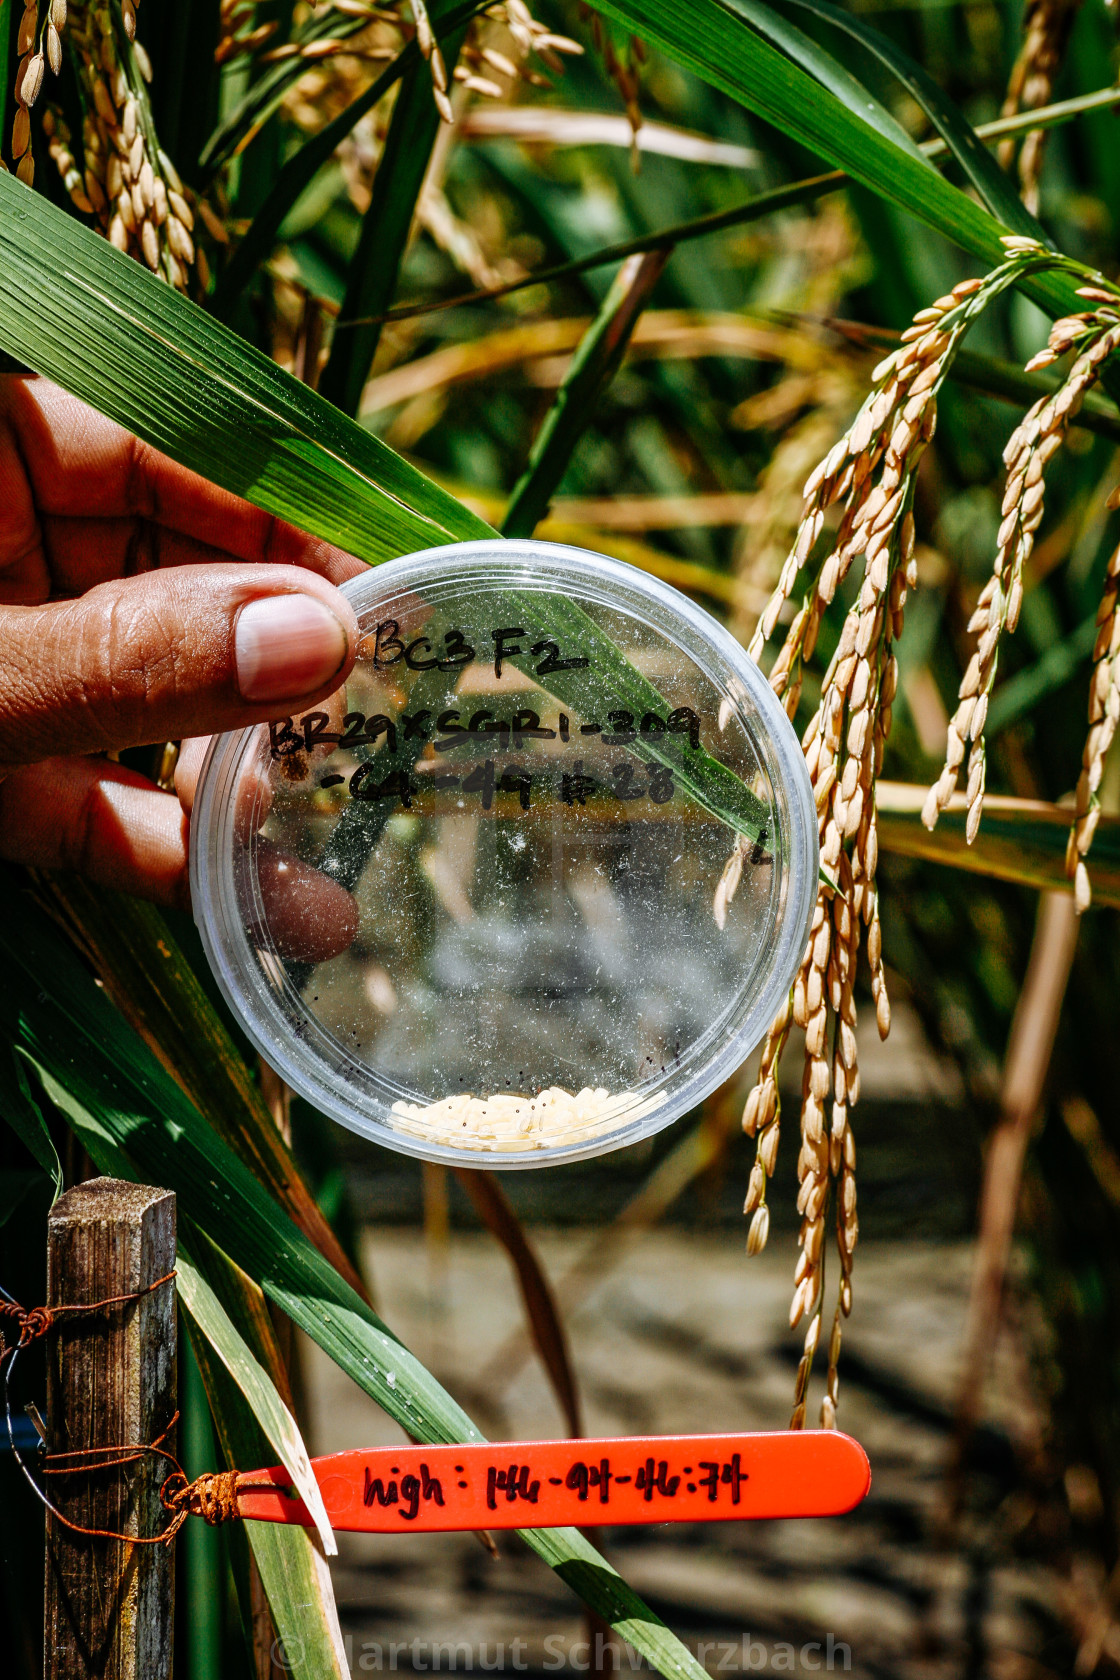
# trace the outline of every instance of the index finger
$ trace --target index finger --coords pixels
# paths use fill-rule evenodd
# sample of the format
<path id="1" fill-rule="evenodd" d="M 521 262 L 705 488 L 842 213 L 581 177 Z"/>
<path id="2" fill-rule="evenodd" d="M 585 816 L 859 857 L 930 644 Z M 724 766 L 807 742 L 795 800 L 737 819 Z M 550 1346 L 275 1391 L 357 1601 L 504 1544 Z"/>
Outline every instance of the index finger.
<path id="1" fill-rule="evenodd" d="M 0 425 L 13 436 L 40 515 L 57 518 L 147 519 L 234 559 L 300 565 L 337 584 L 365 569 L 354 557 L 233 495 L 166 457 L 45 378 L 0 381 Z M 86 576 L 80 580 L 55 580 L 64 588 L 84 588 L 102 578 Z"/>

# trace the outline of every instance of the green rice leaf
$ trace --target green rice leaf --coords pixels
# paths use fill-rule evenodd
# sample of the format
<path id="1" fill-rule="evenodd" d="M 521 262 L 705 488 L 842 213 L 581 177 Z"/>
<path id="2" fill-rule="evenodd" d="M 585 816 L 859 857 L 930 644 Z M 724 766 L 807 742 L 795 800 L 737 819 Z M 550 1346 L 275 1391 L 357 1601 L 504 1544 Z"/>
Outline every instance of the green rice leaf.
<path id="1" fill-rule="evenodd" d="M 824 0 L 776 0 L 779 6 L 803 10 L 857 41 L 890 70 L 924 112 L 992 214 L 998 217 L 1011 231 L 1046 241 L 1047 237 L 1040 224 L 1023 203 L 1016 188 L 953 101 L 946 96 L 930 74 L 893 41 L 860 17 Z"/>
<path id="2" fill-rule="evenodd" d="M 187 1267 L 199 1283 L 206 1274 L 210 1302 L 203 1312 L 225 1347 L 227 1358 L 193 1316 L 188 1316 L 189 1344 L 197 1363 L 227 1467 L 258 1466 L 278 1448 L 255 1403 L 267 1388 L 288 1415 L 262 1362 L 269 1357 L 279 1367 L 280 1358 L 266 1304 L 258 1289 L 188 1219 L 180 1218 L 179 1279 L 182 1300 L 184 1241 L 199 1264 Z M 348 1670 L 332 1581 L 320 1537 L 306 1529 L 294 1534 L 287 1525 L 244 1523 L 229 1532 L 229 1552 L 247 1644 L 254 1649 L 255 1606 L 250 1566 L 250 1552 L 266 1596 L 277 1636 L 288 1658 L 310 1657 L 313 1674 L 345 1680 Z M 306 1459 L 306 1450 L 299 1441 L 299 1455 Z"/>
<path id="3" fill-rule="evenodd" d="M 205 1337 L 237 1385 L 292 1479 L 314 1520 L 325 1551 L 331 1556 L 338 1552 L 334 1536 L 310 1462 L 310 1456 L 295 1421 L 268 1374 L 237 1329 L 206 1278 L 180 1248 L 177 1263 L 177 1289 L 182 1302 L 201 1335 Z"/>
<path id="4" fill-rule="evenodd" d="M 0 345 L 151 444 L 211 480 L 372 563 L 423 546 L 486 536 L 490 528 L 375 438 L 253 347 L 8 174 L 0 173 Z"/>
<path id="5" fill-rule="evenodd" d="M 738 0 L 692 0 L 687 7 L 665 0 L 604 0 L 597 9 L 629 26 L 644 39 L 878 195 L 898 205 L 992 268 L 1007 255 L 999 240 L 1012 230 L 960 190 L 850 112 L 836 96 L 764 40 L 751 25 Z M 1043 270 L 1018 281 L 1019 288 L 1053 316 L 1079 309 L 1074 282 L 1065 274 Z"/>
<path id="6" fill-rule="evenodd" d="M 59 874 L 37 884 L 40 900 L 69 931 L 93 967 L 113 1003 L 216 1130 L 327 1259 L 358 1288 L 361 1282 L 318 1206 L 230 1034 L 162 912 L 151 903 L 89 883 L 77 875 Z"/>
<path id="7" fill-rule="evenodd" d="M 547 511 L 580 438 L 588 424 L 593 406 L 620 366 L 635 327 L 669 256 L 667 250 L 631 260 L 620 270 L 574 354 L 535 439 L 526 468 L 515 487 L 501 525 L 504 536 L 530 536 Z"/>
<path id="8" fill-rule="evenodd" d="M 863 83 L 814 39 L 760 0 L 732 0 L 733 8 L 749 21 L 752 26 L 827 89 L 859 120 L 875 130 L 893 145 L 900 148 L 929 167 L 911 136 Z"/>
<path id="9" fill-rule="evenodd" d="M 23 1063 L 17 1053 L 6 1046 L 0 1046 L 0 1113 L 52 1182 L 54 1199 L 61 1193 L 63 1182 L 62 1168 L 45 1120 L 32 1092 Z"/>

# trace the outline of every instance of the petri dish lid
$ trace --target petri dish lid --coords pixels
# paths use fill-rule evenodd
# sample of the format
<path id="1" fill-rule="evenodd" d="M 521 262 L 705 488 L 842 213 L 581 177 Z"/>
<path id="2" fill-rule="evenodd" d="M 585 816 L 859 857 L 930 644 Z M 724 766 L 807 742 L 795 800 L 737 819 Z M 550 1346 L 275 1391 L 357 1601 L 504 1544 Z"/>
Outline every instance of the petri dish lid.
<path id="1" fill-rule="evenodd" d="M 363 636 L 346 686 L 322 706 L 212 740 L 199 783 L 190 834 L 193 912 L 220 988 L 254 1044 L 294 1090 L 346 1127 L 395 1150 L 450 1164 L 522 1168 L 578 1159 L 637 1142 L 684 1115 L 736 1070 L 763 1037 L 802 960 L 817 893 L 818 832 L 810 781 L 794 730 L 760 670 L 719 622 L 672 588 L 625 563 L 559 544 L 497 539 L 439 547 L 383 564 L 345 585 Z"/>

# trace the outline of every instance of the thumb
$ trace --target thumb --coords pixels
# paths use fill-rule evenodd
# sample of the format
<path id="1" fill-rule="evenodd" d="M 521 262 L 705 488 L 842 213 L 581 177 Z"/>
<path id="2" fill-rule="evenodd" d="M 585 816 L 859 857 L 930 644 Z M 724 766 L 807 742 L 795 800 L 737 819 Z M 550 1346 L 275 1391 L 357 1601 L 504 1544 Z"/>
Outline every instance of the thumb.
<path id="1" fill-rule="evenodd" d="M 176 567 L 99 585 L 76 600 L 31 607 L 0 606 L 0 764 L 29 763 L 59 753 L 86 753 L 242 727 L 281 716 L 287 709 L 323 698 L 343 682 L 352 664 L 360 634 L 351 605 L 337 589 L 310 571 L 280 565 L 212 564 Z"/>

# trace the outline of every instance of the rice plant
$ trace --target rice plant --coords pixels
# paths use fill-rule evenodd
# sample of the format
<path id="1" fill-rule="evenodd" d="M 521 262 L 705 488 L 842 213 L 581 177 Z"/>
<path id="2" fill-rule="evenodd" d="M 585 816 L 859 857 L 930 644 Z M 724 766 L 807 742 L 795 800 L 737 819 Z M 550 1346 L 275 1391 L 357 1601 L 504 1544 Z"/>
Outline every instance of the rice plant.
<path id="1" fill-rule="evenodd" d="M 1020 22 L 994 0 L 872 13 L 815 0 L 600 1 L 223 1 L 217 6 L 0 0 L 0 381 L 40 374 L 209 481 L 371 564 L 443 541 L 533 533 L 617 555 L 682 588 L 724 619 L 762 665 L 801 737 L 816 800 L 824 871 L 805 959 L 752 1075 L 735 1088 L 755 1160 L 701 1121 L 685 1183 L 723 1155 L 746 1182 L 748 1256 L 795 1230 L 790 1323 L 800 1334 L 791 1426 L 838 1425 L 841 1325 L 858 1305 L 856 1162 L 859 1010 L 885 1040 L 898 996 L 957 1061 L 977 1126 L 1018 1125 L 1018 1166 L 984 1205 L 1026 1210 L 1027 1279 L 1014 1285 L 1050 1327 L 1029 1349 L 1045 1391 L 1054 1486 L 1071 1467 L 1095 1478 L 1102 1514 L 1089 1534 L 1057 1493 L 1073 1551 L 1111 1569 L 1120 1540 L 1114 1356 L 1120 1313 L 1114 1029 L 1120 856 L 1117 486 L 1120 321 L 1115 21 L 1102 4 L 1029 4 Z M 276 1121 L 284 1105 L 209 993 L 187 922 L 22 858 L 3 867 L 0 1254 L 15 1275 L 41 1243 L 44 1197 L 93 1168 L 174 1188 L 183 1220 L 180 1301 L 190 1336 L 195 1438 L 233 1463 L 300 1460 L 285 1328 L 294 1322 L 417 1440 L 477 1439 L 475 1424 L 375 1313 L 355 1261 Z M 255 1664 L 275 1641 L 329 1651 L 327 1673 L 346 1671 L 329 1573 L 307 1534 L 255 1525 L 229 1565 Z M 525 1536 L 577 1595 L 664 1675 L 700 1675 L 696 1659 L 579 1532 Z M 1085 919 L 1037 1038 L 1057 1045 L 1019 1090 L 1006 1042 L 1023 975 L 1051 959 L 1041 931 L 1028 958 L 1039 894 L 1067 894 Z M 540 1351 L 571 1418 L 578 1414 L 561 1321 L 497 1186 L 472 1187 L 484 1221 L 517 1260 Z M 796 1210 L 775 1207 L 783 1057 L 791 1040 L 801 1063 Z M 1115 1660 L 1112 1588 L 1105 1580 L 1069 1635 L 1082 1666 Z M 128 751 L 129 768 L 167 787 L 178 743 Z M 712 913 L 726 916 L 750 850 L 733 849 Z M 813 1357 L 828 1326 L 827 1375 L 814 1399 Z M 996 1312 L 1012 1287 L 997 1263 Z"/>

